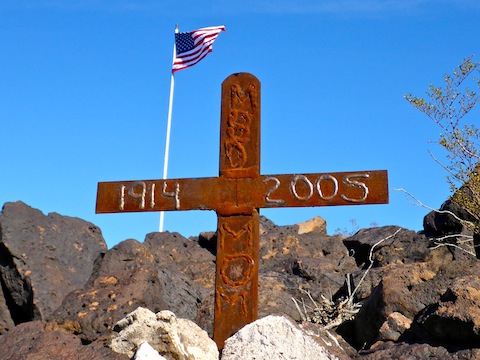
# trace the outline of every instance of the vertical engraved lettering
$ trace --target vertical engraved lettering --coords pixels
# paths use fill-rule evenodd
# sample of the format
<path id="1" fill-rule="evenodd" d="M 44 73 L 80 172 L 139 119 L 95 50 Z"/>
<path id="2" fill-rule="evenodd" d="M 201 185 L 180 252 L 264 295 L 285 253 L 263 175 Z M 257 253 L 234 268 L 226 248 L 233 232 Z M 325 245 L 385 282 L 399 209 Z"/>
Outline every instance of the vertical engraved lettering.
<path id="1" fill-rule="evenodd" d="M 242 235 L 246 233 L 247 234 L 248 244 L 247 251 L 252 251 L 253 247 L 252 225 L 250 221 L 248 223 L 244 225 L 242 229 L 236 232 L 229 227 L 227 223 L 225 223 L 219 228 L 221 233 L 220 240 L 220 247 L 223 251 L 224 247 L 224 240 L 226 236 L 226 233 L 230 234 L 233 238 L 233 240 L 235 240 L 239 239 Z"/>
<path id="2" fill-rule="evenodd" d="M 137 182 L 135 182 L 128 191 L 128 195 L 132 198 L 136 199 L 140 199 L 139 209 L 144 209 L 145 207 L 146 187 L 146 186 L 145 182 L 141 181 Z M 137 192 L 138 188 L 140 191 Z"/>
<path id="3" fill-rule="evenodd" d="M 297 200 L 301 201 L 305 201 L 309 200 L 312 196 L 314 191 L 313 186 L 313 185 L 308 178 L 304 175 L 295 175 L 292 179 L 290 183 L 290 190 L 292 194 Z M 308 190 L 308 194 L 305 196 L 300 196 L 297 191 L 297 185 L 298 181 L 302 181 L 307 186 Z"/>
<path id="4" fill-rule="evenodd" d="M 250 84 L 247 90 L 243 91 L 239 85 L 235 84 L 230 87 L 230 109 L 227 121 L 226 135 L 227 135 L 224 145 L 226 156 L 232 168 L 243 168 L 247 161 L 247 153 L 245 149 L 245 145 L 250 139 L 251 134 L 250 129 L 252 119 L 257 110 L 258 105 L 256 101 L 256 89 L 254 85 Z"/>
<path id="5" fill-rule="evenodd" d="M 124 210 L 125 200 L 125 187 L 123 184 L 120 189 L 120 195 L 119 206 L 119 210 L 122 211 Z"/>
<path id="6" fill-rule="evenodd" d="M 347 185 L 351 187 L 355 187 L 359 188 L 363 190 L 363 195 L 359 198 L 358 199 L 350 198 L 343 194 L 342 193 L 341 198 L 347 201 L 352 202 L 358 203 L 363 202 L 365 201 L 369 193 L 369 191 L 368 186 L 364 183 L 360 181 L 352 180 L 354 179 L 358 179 L 358 178 L 362 179 L 367 179 L 369 178 L 369 174 L 351 174 L 353 175 L 348 175 L 344 177 L 343 182 Z"/>
<path id="7" fill-rule="evenodd" d="M 337 195 L 338 191 L 338 180 L 333 176 L 329 174 L 325 174 L 327 175 L 322 175 L 316 179 L 316 183 L 315 184 L 317 193 L 320 198 L 324 200 L 330 200 L 334 198 Z M 321 187 L 321 183 L 323 180 L 327 180 L 332 182 L 333 186 L 333 191 L 331 195 L 329 196 L 325 196 L 322 191 Z"/>
<path id="8" fill-rule="evenodd" d="M 242 312 L 245 316 L 248 314 L 247 301 L 247 291 L 248 285 L 254 277 L 256 266 L 255 261 L 252 255 L 254 251 L 253 244 L 254 233 L 252 220 L 248 219 L 240 228 L 236 226 L 233 230 L 227 221 L 218 227 L 219 232 L 217 241 L 220 241 L 218 250 L 223 253 L 226 247 L 231 247 L 231 253 L 227 252 L 224 256 L 221 261 L 217 259 L 217 274 L 220 276 L 222 285 L 217 285 L 215 296 L 216 296 L 216 308 L 217 316 L 225 310 L 223 306 L 226 305 L 231 308 L 235 307 Z M 242 244 L 239 251 L 235 252 L 235 244 Z"/>
<path id="9" fill-rule="evenodd" d="M 257 111 L 258 105 L 256 101 L 256 88 L 254 84 L 249 84 L 247 90 L 243 91 L 239 85 L 235 84 L 230 87 L 230 107 L 233 109 L 241 109 L 248 112 L 253 114 Z"/>
<path id="10" fill-rule="evenodd" d="M 250 255 L 245 253 L 239 254 L 233 254 L 226 256 L 220 271 L 224 283 L 229 285 L 234 288 L 244 286 L 252 279 L 254 267 L 254 262 Z"/>
<path id="11" fill-rule="evenodd" d="M 247 303 L 247 292 L 244 290 L 240 290 L 236 292 L 229 294 L 221 287 L 219 287 L 216 292 L 216 308 L 219 315 L 222 311 L 222 305 L 221 301 L 223 300 L 228 303 L 231 308 L 239 301 L 241 302 L 241 308 L 244 315 L 248 314 Z"/>
<path id="12" fill-rule="evenodd" d="M 150 191 L 150 208 L 154 208 L 155 206 L 155 183 L 152 183 Z"/>
<path id="13" fill-rule="evenodd" d="M 265 196 L 265 200 L 267 203 L 276 204 L 284 204 L 286 200 L 278 199 L 271 199 L 270 197 L 274 191 L 278 189 L 280 185 L 280 181 L 278 178 L 272 177 L 268 177 L 262 182 L 265 183 L 272 182 L 273 180 L 273 185 L 267 192 Z"/>
<path id="14" fill-rule="evenodd" d="M 164 182 L 163 185 L 162 196 L 166 198 L 170 197 L 175 199 L 174 200 L 174 204 L 175 210 L 179 210 L 180 208 L 180 196 L 179 198 L 180 192 L 180 188 L 179 183 L 175 183 L 174 186 L 174 191 L 172 192 L 167 192 L 167 182 Z"/>

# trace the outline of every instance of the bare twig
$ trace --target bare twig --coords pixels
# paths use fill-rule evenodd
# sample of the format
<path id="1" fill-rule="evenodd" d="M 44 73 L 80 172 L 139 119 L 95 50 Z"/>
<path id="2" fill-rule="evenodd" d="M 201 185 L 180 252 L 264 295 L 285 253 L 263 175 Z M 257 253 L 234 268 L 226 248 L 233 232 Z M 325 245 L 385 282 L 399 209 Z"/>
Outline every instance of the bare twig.
<path id="1" fill-rule="evenodd" d="M 451 235 L 446 235 L 441 237 L 435 238 L 435 240 L 441 242 L 450 239 L 457 239 L 457 242 L 460 243 L 464 243 L 468 242 L 473 241 L 473 237 L 472 235 L 460 234 L 455 234 Z M 458 238 L 465 238 L 465 240 L 458 240 Z"/>
<path id="2" fill-rule="evenodd" d="M 473 242 L 473 236 L 458 233 L 460 234 L 453 234 L 440 237 L 436 238 L 429 238 L 434 242 L 435 246 L 431 248 L 432 250 L 444 246 L 456 248 L 472 256 L 477 256 L 474 252 L 468 250 L 456 244 L 449 243 L 444 241 L 451 239 L 456 239 L 458 244 L 463 244 L 469 242 Z M 450 211 L 446 210 L 440 210 L 434 209 L 424 204 L 416 197 L 404 189 L 402 188 L 398 188 L 397 191 L 401 191 L 416 201 L 415 205 L 420 206 L 433 211 L 437 213 L 444 214 L 448 214 L 452 216 L 462 224 L 472 227 L 475 225 L 470 221 L 462 219 L 454 213 Z M 459 238 L 464 238 L 464 240 L 459 240 Z"/>
<path id="3" fill-rule="evenodd" d="M 458 181 L 462 183 L 462 179 L 459 178 L 458 175 L 454 174 L 450 169 L 439 160 L 437 159 L 433 153 L 429 150 L 428 151 L 428 152 L 432 159 L 438 164 L 454 178 Z M 401 189 L 397 189 L 395 190 L 399 190 Z"/>
<path id="4" fill-rule="evenodd" d="M 298 304 L 296 299 L 292 297 L 292 300 L 294 303 L 298 312 L 299 312 L 300 318 L 301 316 L 302 321 L 307 321 L 307 318 L 304 312 L 302 312 Z"/>
<path id="5" fill-rule="evenodd" d="M 373 265 L 373 252 L 375 247 L 379 245 L 383 242 L 390 239 L 398 234 L 402 229 L 403 228 L 399 227 L 396 232 L 382 239 L 373 245 L 370 250 L 369 255 L 369 259 L 370 263 L 368 267 L 364 273 L 363 274 L 359 282 L 355 288 L 353 292 L 349 297 L 351 302 L 352 301 L 353 301 L 354 296 L 357 291 L 364 280 L 367 274 L 372 267 Z"/>
<path id="6" fill-rule="evenodd" d="M 369 257 L 370 264 L 362 276 L 359 282 L 352 292 L 350 281 L 351 274 L 346 274 L 347 288 L 348 294 L 346 298 L 340 298 L 335 302 L 322 295 L 319 302 L 315 301 L 309 291 L 301 288 L 299 290 L 308 296 L 314 307 L 308 306 L 308 310 L 302 298 L 303 309 L 303 313 L 300 307 L 299 302 L 293 298 L 292 299 L 300 316 L 303 321 L 310 321 L 319 324 L 323 324 L 325 330 L 329 330 L 338 326 L 348 320 L 352 320 L 360 310 L 362 304 L 353 302 L 356 293 L 364 280 L 366 275 L 373 265 L 373 253 L 375 248 L 385 241 L 395 236 L 403 228 L 399 228 L 394 233 L 380 240 L 371 247 Z"/>
<path id="7" fill-rule="evenodd" d="M 337 346 L 343 349 L 339 342 L 337 338 L 335 338 L 327 329 L 326 331 L 327 335 L 334 341 Z"/>
<path id="8" fill-rule="evenodd" d="M 431 248 L 432 249 L 436 249 L 440 247 L 447 246 L 456 248 L 470 255 L 475 256 L 477 255 L 473 252 L 467 250 L 462 247 L 455 244 L 447 243 L 445 243 L 433 242 L 437 245 Z M 472 240 L 473 242 L 473 239 Z"/>
<path id="9" fill-rule="evenodd" d="M 447 210 L 441 210 L 435 209 L 426 205 L 423 203 L 416 197 L 409 192 L 402 188 L 396 188 L 394 190 L 403 192 L 411 198 L 417 202 L 412 204 L 414 205 L 422 207 L 423 207 L 429 210 L 434 211 L 441 214 L 448 214 L 452 216 L 459 221 L 463 223 L 469 221 L 462 219 L 452 212 Z"/>

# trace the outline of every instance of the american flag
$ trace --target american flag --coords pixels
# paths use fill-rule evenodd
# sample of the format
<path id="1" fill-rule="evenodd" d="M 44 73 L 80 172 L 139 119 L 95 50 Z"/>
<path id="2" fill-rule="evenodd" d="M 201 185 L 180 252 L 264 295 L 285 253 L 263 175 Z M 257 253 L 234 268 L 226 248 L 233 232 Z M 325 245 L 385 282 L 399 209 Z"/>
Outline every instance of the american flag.
<path id="1" fill-rule="evenodd" d="M 172 71 L 173 73 L 177 71 L 182 70 L 194 65 L 204 58 L 208 53 L 212 52 L 212 47 L 213 43 L 218 36 L 220 32 L 226 30 L 225 26 L 216 26 L 208 27 L 188 32 L 176 33 L 175 36 L 176 56 L 173 62 Z"/>

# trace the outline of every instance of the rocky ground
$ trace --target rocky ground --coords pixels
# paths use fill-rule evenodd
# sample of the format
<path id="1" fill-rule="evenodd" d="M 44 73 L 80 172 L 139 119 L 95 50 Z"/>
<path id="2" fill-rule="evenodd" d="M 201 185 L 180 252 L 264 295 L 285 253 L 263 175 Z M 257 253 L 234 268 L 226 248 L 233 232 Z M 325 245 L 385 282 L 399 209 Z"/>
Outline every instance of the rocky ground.
<path id="1" fill-rule="evenodd" d="M 468 233 L 452 219 L 432 213 L 425 218 L 425 231 L 421 233 L 393 226 L 364 229 L 349 237 L 326 235 L 324 220 L 320 218 L 292 226 L 277 226 L 264 217 L 261 221 L 259 292 L 259 318 L 274 314 L 294 319 L 304 331 L 335 339 L 336 349 L 326 358 L 355 359 L 480 359 L 480 262 L 473 254 L 472 244 L 457 237 L 441 240 L 447 234 Z M 155 313 L 168 309 L 179 318 L 191 320 L 212 335 L 216 238 L 214 233 L 204 233 L 188 239 L 177 233 L 151 233 L 141 242 L 130 238 L 108 250 L 99 228 L 83 220 L 53 213 L 47 215 L 21 202 L 5 203 L 0 218 L 0 346 L 3 359 L 127 359 L 131 356 L 112 351 L 111 344 L 116 324 L 140 306 Z"/>

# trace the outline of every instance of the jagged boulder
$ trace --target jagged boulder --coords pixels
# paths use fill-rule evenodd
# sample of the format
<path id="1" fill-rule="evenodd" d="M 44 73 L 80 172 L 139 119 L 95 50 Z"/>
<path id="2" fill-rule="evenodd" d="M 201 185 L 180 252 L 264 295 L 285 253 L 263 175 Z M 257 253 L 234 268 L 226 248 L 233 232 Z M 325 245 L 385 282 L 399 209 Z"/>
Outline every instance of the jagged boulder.
<path id="1" fill-rule="evenodd" d="M 424 330 L 430 341 L 441 343 L 447 347 L 460 348 L 469 348 L 479 346 L 480 342 L 480 280 L 477 274 L 454 279 L 445 292 L 437 303 L 430 304 L 424 310 L 420 312 L 416 319 L 415 324 Z"/>
<path id="2" fill-rule="evenodd" d="M 424 231 L 427 236 L 435 237 L 439 237 L 447 235 L 466 233 L 470 233 L 470 231 L 464 227 L 464 225 L 456 217 L 449 213 L 455 214 L 460 219 L 468 221 L 476 221 L 469 213 L 456 203 L 449 199 L 443 203 L 438 211 L 432 211 L 425 216 L 423 222 Z"/>
<path id="3" fill-rule="evenodd" d="M 282 283 L 283 287 L 277 288 L 293 297 L 301 297 L 303 293 L 298 288 L 310 291 L 314 297 L 324 296 L 329 297 L 336 293 L 343 287 L 347 274 L 358 271 L 354 258 L 350 256 L 347 248 L 343 242 L 343 238 L 339 236 L 329 236 L 320 231 L 298 233 L 298 226 L 277 226 L 267 219 L 262 219 L 261 226 L 263 230 L 260 239 L 260 294 L 264 288 L 273 288 L 262 284 L 262 278 L 272 283 L 271 279 L 277 279 L 275 283 Z M 278 308 L 264 314 L 270 314 L 276 311 L 294 316 L 295 320 L 300 320 L 297 315 L 290 314 L 284 307 Z M 265 295 L 271 303 L 276 298 L 282 298 L 281 293 L 270 293 Z M 262 302 L 260 302 L 260 313 L 262 310 Z"/>
<path id="4" fill-rule="evenodd" d="M 8 331 L 13 329 L 15 326 L 15 324 L 10 313 L 10 311 L 7 305 L 7 300 L 3 291 L 3 286 L 0 286 L 0 335 L 3 334 Z"/>
<path id="5" fill-rule="evenodd" d="M 337 360 L 350 359 L 350 356 L 331 345 L 332 340 L 327 338 L 326 334 L 324 340 L 304 331 L 296 325 L 294 321 L 282 316 L 275 316 L 271 315 L 247 325 L 230 338 L 226 340 L 224 348 L 222 352 L 222 360 L 246 359 L 269 360 L 274 359 L 278 360 L 305 359 L 328 360 Z"/>
<path id="6" fill-rule="evenodd" d="M 454 360 L 475 360 L 480 358 L 480 349 L 467 349 L 451 352 L 442 346 L 417 343 L 395 343 L 390 341 L 390 342 L 376 344 L 372 349 L 360 351 L 358 355 L 351 358 L 358 360 L 374 360 L 397 359 L 420 360 L 431 359 Z"/>
<path id="7" fill-rule="evenodd" d="M 87 345 L 83 345 L 80 337 L 55 326 L 55 324 L 46 323 L 42 321 L 31 321 L 16 326 L 16 327 L 0 337 L 1 360 L 8 360 L 30 359 L 41 360 L 69 360 L 73 359 L 80 360 L 129 360 L 128 356 L 116 353 L 100 342 L 91 343 Z"/>
<path id="8" fill-rule="evenodd" d="M 115 324 L 121 319 L 140 306 L 148 307 L 157 311 L 168 309 L 163 297 L 163 291 L 155 259 L 146 246 L 135 240 L 131 239 L 122 242 L 108 251 L 97 265 L 89 281 L 85 286 L 70 293 L 65 299 L 62 305 L 49 319 L 68 329 L 74 327 L 85 342 L 89 342 L 111 333 Z"/>
<path id="9" fill-rule="evenodd" d="M 373 248 L 372 258 L 373 262 L 372 266 L 376 268 L 392 264 L 400 264 L 420 262 L 426 261 L 431 255 L 431 242 L 426 236 L 407 229 L 403 229 L 396 226 L 385 226 L 367 229 L 362 229 L 352 236 L 345 239 L 344 244 L 355 259 L 358 266 L 364 269 L 371 265 L 369 258 Z"/>
<path id="10" fill-rule="evenodd" d="M 446 246 L 434 246 L 433 242 L 423 234 L 394 226 L 387 226 L 378 228 L 362 229 L 352 236 L 345 239 L 344 243 L 362 270 L 352 272 L 351 287 L 356 288 L 356 300 L 363 301 L 369 297 L 387 273 L 397 265 L 408 264 L 422 264 L 434 272 L 448 265 L 459 256 L 453 255 L 450 248 Z M 459 258 L 467 262 L 472 259 L 461 255 Z"/>
<path id="11" fill-rule="evenodd" d="M 471 286 L 476 287 L 474 278 L 480 271 L 480 263 L 472 257 L 469 261 L 454 260 L 439 268 L 432 267 L 430 263 L 423 262 L 400 265 L 389 265 L 382 269 L 383 274 L 380 282 L 366 299 L 360 311 L 352 322 L 342 324 L 338 330 L 349 342 L 359 349 L 371 346 L 378 341 L 388 341 L 395 338 L 399 340 L 407 338 L 411 341 L 426 341 L 434 344 L 440 341 L 428 336 L 417 324 L 420 315 L 425 314 L 424 319 L 431 315 L 430 324 L 435 324 L 436 315 L 432 312 L 432 306 L 438 306 L 439 301 L 449 288 L 459 279 L 466 277 Z M 467 327 L 459 320 L 458 325 L 468 329 L 470 342 L 478 336 L 474 326 Z M 477 312 L 470 312 L 471 316 L 470 321 L 480 321 Z M 470 307 L 474 309 L 476 301 L 470 301 Z M 459 301 L 464 306 L 468 303 Z M 395 336 L 391 330 L 398 332 Z M 450 322 L 444 318 L 445 323 Z M 426 309 L 431 309 L 426 313 Z"/>
<path id="12" fill-rule="evenodd" d="M 110 346 L 115 352 L 125 354 L 132 356 L 136 352 L 140 345 L 146 342 L 152 346 L 158 353 L 167 359 L 202 360 L 217 360 L 219 355 L 216 344 L 208 337 L 207 333 L 190 320 L 178 318 L 170 311 L 161 311 L 156 314 L 145 308 L 138 308 L 116 324 L 114 330 L 117 332 L 113 336 Z"/>
<path id="13" fill-rule="evenodd" d="M 298 228 L 298 234 L 310 233 L 315 232 L 320 234 L 325 235 L 327 234 L 326 227 L 327 225 L 325 220 L 319 216 L 317 216 L 313 218 L 304 222 L 297 224 Z"/>
<path id="14" fill-rule="evenodd" d="M 424 283 L 435 277 L 436 273 L 429 269 L 425 264 L 415 263 L 416 264 L 396 265 L 390 265 L 388 271 L 386 271 L 379 285 L 375 288 L 371 294 L 364 302 L 359 312 L 351 324 L 343 324 L 340 328 L 340 333 L 344 335 L 353 345 L 359 349 L 366 346 L 370 346 L 379 339 L 379 333 L 382 326 L 387 320 L 390 315 L 395 312 L 399 313 L 411 320 L 426 306 L 430 303 L 438 300 L 440 294 L 438 291 L 431 294 L 431 299 L 422 292 Z"/>
<path id="15" fill-rule="evenodd" d="M 201 245 L 199 239 L 195 237 L 188 239 L 177 233 L 164 232 L 162 233 L 152 233 L 147 235 L 143 244 L 154 256 L 158 269 L 159 278 L 162 284 L 163 292 L 163 298 L 169 307 L 168 309 L 174 312 L 178 317 L 185 318 L 192 320 L 197 316 L 198 310 L 202 302 L 210 295 L 214 288 L 215 270 L 215 256 L 207 249 Z"/>
<path id="16" fill-rule="evenodd" d="M 107 247 L 99 228 L 86 221 L 53 213 L 47 215 L 19 201 L 14 203 L 5 203 L 0 216 L 0 280 L 3 292 L 0 302 L 0 333 L 12 328 L 12 324 L 17 324 L 28 321 L 45 319 L 59 307 L 67 294 L 75 289 L 83 287 L 91 275 L 95 261 L 101 253 L 105 252 Z"/>
<path id="17" fill-rule="evenodd" d="M 139 307 L 146 307 L 156 312 L 167 309 L 176 312 L 178 316 L 193 320 L 197 315 L 200 305 L 208 296 L 213 289 L 214 269 L 214 256 L 194 239 L 186 239 L 178 233 L 149 233 L 143 243 L 133 239 L 125 240 L 106 252 L 96 265 L 89 281 L 82 289 L 77 289 L 68 295 L 63 306 L 49 318 L 61 324 L 75 324 L 82 329 L 81 335 L 85 341 L 92 341 L 112 331 L 115 323 Z"/>

